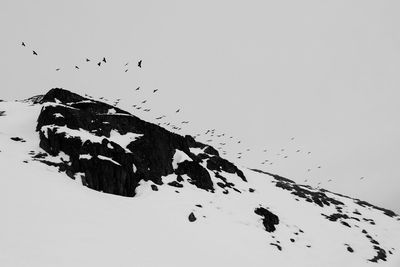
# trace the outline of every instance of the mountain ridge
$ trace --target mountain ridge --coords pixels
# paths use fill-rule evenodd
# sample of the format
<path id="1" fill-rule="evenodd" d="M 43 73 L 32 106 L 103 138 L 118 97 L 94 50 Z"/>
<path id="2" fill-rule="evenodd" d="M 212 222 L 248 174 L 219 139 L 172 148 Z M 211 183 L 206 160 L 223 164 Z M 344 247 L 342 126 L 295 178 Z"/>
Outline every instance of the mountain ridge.
<path id="1" fill-rule="evenodd" d="M 219 156 L 218 151 L 191 138 L 168 133 L 117 108 L 55 89 L 48 95 L 38 96 L 28 101 L 0 103 L 0 110 L 5 112 L 0 118 L 0 162 L 2 169 L 8 170 L 0 180 L 0 207 L 6 220 L 0 221 L 0 235 L 5 236 L 5 241 L 0 241 L 0 249 L 6 253 L 0 260 L 3 266 L 55 266 L 59 250 L 74 256 L 69 259 L 64 258 L 67 265 L 82 266 L 105 266 L 114 260 L 122 266 L 128 266 L 131 261 L 127 248 L 135 249 L 135 264 L 142 266 L 244 266 L 265 266 L 266 261 L 281 266 L 376 266 L 395 266 L 399 263 L 400 217 L 395 213 L 360 200 L 322 189 L 300 184 L 279 175 L 256 169 L 240 168 Z M 146 135 L 172 142 L 163 159 L 154 162 L 164 167 L 148 171 L 147 167 L 156 168 L 151 165 L 142 164 L 139 155 L 146 161 L 167 145 L 148 142 L 138 146 L 136 142 L 147 139 Z M 23 240 L 27 235 L 39 245 L 34 248 Z M 29 263 L 23 264 L 18 257 L 21 253 L 28 255 Z M 58 228 L 64 224 L 73 227 L 64 234 Z M 47 235 L 59 235 L 58 241 L 50 240 Z M 82 190 L 87 187 L 110 194 L 102 194 L 92 190 Z M 161 254 L 164 260 L 158 260 L 153 253 Z M 166 136 L 151 133 L 155 129 Z M 69 97 L 55 97 L 61 92 Z M 95 250 L 104 252 L 96 257 Z M 5 246 L 17 242 L 19 246 Z M 130 174 L 119 176 L 123 171 Z M 85 249 L 86 243 L 91 249 Z"/>

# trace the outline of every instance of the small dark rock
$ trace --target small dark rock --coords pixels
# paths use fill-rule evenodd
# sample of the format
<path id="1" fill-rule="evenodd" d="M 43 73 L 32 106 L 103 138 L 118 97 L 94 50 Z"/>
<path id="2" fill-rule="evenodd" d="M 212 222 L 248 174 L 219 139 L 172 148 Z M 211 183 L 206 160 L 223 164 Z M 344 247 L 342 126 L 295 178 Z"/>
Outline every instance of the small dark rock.
<path id="1" fill-rule="evenodd" d="M 341 224 L 347 226 L 347 227 L 351 227 L 347 222 L 343 221 L 341 221 Z"/>
<path id="2" fill-rule="evenodd" d="M 11 137 L 10 139 L 14 141 L 23 142 L 27 142 L 25 140 L 19 137 Z"/>
<path id="3" fill-rule="evenodd" d="M 184 180 L 181 175 L 177 175 L 177 181 L 179 182 L 183 182 Z"/>
<path id="4" fill-rule="evenodd" d="M 282 247 L 279 245 L 274 243 L 270 243 L 270 245 L 277 247 L 279 251 L 282 251 Z"/>
<path id="5" fill-rule="evenodd" d="M 347 246 L 347 250 L 351 253 L 353 253 L 354 252 L 353 248 L 348 245 Z"/>
<path id="6" fill-rule="evenodd" d="M 193 222 L 197 220 L 197 219 L 193 213 L 194 212 L 191 212 L 188 218 L 190 222 Z"/>
<path id="7" fill-rule="evenodd" d="M 182 188 L 184 186 L 176 181 L 171 181 L 173 182 L 168 183 L 168 185 L 179 188 Z"/>
<path id="8" fill-rule="evenodd" d="M 158 187 L 156 185 L 152 184 L 151 187 L 152 190 L 154 191 L 158 191 Z"/>

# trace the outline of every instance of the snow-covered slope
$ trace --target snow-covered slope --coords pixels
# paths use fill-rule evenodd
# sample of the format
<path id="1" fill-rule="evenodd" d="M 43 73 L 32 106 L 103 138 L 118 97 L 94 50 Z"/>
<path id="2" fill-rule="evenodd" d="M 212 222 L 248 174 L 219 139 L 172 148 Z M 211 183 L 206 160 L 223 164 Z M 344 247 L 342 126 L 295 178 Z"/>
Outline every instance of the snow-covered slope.
<path id="1" fill-rule="evenodd" d="M 208 170 L 215 187 L 213 191 L 200 189 L 184 174 L 179 182 L 183 187 L 176 187 L 177 174 L 171 174 L 162 177 L 162 185 L 157 185 L 150 180 L 141 180 L 133 198 L 101 193 L 83 186 L 78 174 L 73 180 L 57 167 L 44 164 L 38 160 L 60 163 L 70 161 L 69 155 L 60 152 L 57 156 L 45 155 L 39 144 L 39 134 L 35 130 L 42 105 L 26 102 L 0 102 L 0 140 L 0 166 L 2 170 L 0 180 L 0 266 L 215 266 L 391 266 L 400 266 L 400 218 L 389 211 L 377 208 L 364 202 L 329 192 L 300 185 L 279 176 L 243 168 L 247 182 L 234 174 L 221 171 L 220 175 L 228 182 L 236 185 L 227 195 L 223 180 Z M 187 154 L 177 149 L 171 159 L 173 169 L 190 160 Z M 121 140 L 121 147 L 127 147 L 126 139 L 115 133 L 113 140 L 117 143 Z M 271 218 L 266 210 L 280 219 L 272 223 L 276 230 L 270 230 Z M 203 150 L 191 147 L 192 154 L 201 154 Z M 131 135 L 132 141 L 142 137 Z M 105 161 L 114 160 L 103 156 Z"/>

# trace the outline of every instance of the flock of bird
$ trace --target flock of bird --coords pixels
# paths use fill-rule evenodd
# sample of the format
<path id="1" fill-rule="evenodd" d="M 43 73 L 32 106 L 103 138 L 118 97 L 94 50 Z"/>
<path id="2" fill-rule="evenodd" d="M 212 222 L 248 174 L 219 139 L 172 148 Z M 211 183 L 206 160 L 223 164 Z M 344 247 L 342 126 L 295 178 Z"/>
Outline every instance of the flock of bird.
<path id="1" fill-rule="evenodd" d="M 240 160 L 248 153 L 253 150 L 249 148 L 232 153 L 224 148 L 229 147 L 231 148 L 234 145 L 241 145 L 243 141 L 238 139 L 233 136 L 230 136 L 225 133 L 217 133 L 215 129 L 208 129 L 204 132 L 192 135 L 196 139 L 203 139 L 207 143 L 214 145 L 224 156 L 228 155 L 235 157 Z M 284 160 L 289 158 L 289 152 L 293 152 L 300 155 L 310 156 L 312 151 L 303 151 L 300 149 L 290 151 L 284 148 L 282 148 L 278 151 L 273 152 L 273 155 L 270 154 L 268 158 L 260 162 L 260 165 L 272 165 L 279 160 Z M 189 124 L 190 122 L 186 120 L 182 121 L 179 123 L 172 123 L 171 118 L 167 122 L 167 116 L 165 114 L 154 118 L 156 124 L 160 126 L 162 125 L 175 131 L 181 131 L 183 126 Z M 151 108 L 144 106 L 149 101 L 146 99 L 137 104 L 132 105 L 132 108 L 146 112 L 150 112 Z M 317 165 L 312 168 L 305 169 L 305 173 L 310 174 L 312 171 L 322 169 L 322 165 Z M 103 64 L 107 63 L 106 57 L 104 57 L 96 63 L 99 68 Z M 129 72 L 129 62 L 124 64 L 124 72 Z M 115 107 L 119 104 L 121 99 L 117 99 L 112 103 Z M 142 68 L 142 60 L 137 61 L 137 68 Z M 269 149 L 264 149 L 259 152 L 267 153 L 272 153 Z M 174 113 L 177 114 L 181 112 L 181 108 L 177 108 Z M 31 51 L 34 56 L 38 56 L 38 53 L 34 50 Z M 152 89 L 153 94 L 157 93 L 160 89 Z M 86 57 L 85 62 L 87 63 L 93 61 Z M 140 91 L 142 87 L 138 86 L 134 91 Z M 21 43 L 22 47 L 27 47 L 26 42 Z M 79 66 L 75 64 L 75 69 L 80 70 Z M 296 137 L 291 137 L 290 141 L 294 141 Z M 103 97 L 100 97 L 101 100 L 109 101 Z M 55 71 L 60 71 L 62 68 L 56 68 Z M 304 182 L 307 183 L 310 179 L 305 179 Z M 328 179 L 327 182 L 332 182 L 332 179 Z M 365 179 L 364 175 L 360 180 Z M 318 186 L 322 183 L 319 181 Z M 87 96 L 92 98 L 90 95 L 86 95 Z"/>
<path id="2" fill-rule="evenodd" d="M 106 57 L 103 57 L 102 59 L 97 62 L 97 66 L 100 67 L 102 66 L 100 65 L 107 63 L 107 61 Z M 128 62 L 124 64 L 125 69 L 124 72 L 128 72 L 129 68 L 128 69 L 129 62 Z M 137 64 L 137 65 L 140 69 L 142 66 L 142 60 L 139 60 Z M 36 56 L 38 56 L 38 53 L 34 50 L 32 50 L 32 54 Z M 21 41 L 21 46 L 26 47 L 27 47 L 26 43 L 23 41 L 22 43 Z M 85 60 L 86 63 L 93 61 L 91 59 L 87 58 Z M 79 70 L 81 68 L 77 65 L 76 65 L 73 67 L 77 70 Z M 59 71 L 62 69 L 60 68 L 56 68 L 55 71 Z"/>

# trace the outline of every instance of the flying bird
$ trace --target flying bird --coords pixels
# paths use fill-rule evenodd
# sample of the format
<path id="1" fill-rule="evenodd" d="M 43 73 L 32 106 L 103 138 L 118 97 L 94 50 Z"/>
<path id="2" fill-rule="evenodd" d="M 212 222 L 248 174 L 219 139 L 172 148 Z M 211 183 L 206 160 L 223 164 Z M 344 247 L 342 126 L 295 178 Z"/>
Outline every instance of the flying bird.
<path id="1" fill-rule="evenodd" d="M 140 86 L 135 89 L 137 92 L 140 88 Z"/>
<path id="2" fill-rule="evenodd" d="M 141 68 L 142 62 L 142 61 L 141 59 L 138 63 L 138 67 Z"/>
<path id="3" fill-rule="evenodd" d="M 79 69 L 79 67 L 77 66 L 75 66 L 75 69 Z"/>
<path id="4" fill-rule="evenodd" d="M 125 73 L 128 72 L 128 68 L 127 70 L 126 68 Z"/>
<path id="5" fill-rule="evenodd" d="M 57 68 L 56 71 L 59 71 L 60 69 L 61 68 Z"/>
<path id="6" fill-rule="evenodd" d="M 24 42 L 23 41 L 21 45 L 25 47 L 26 46 Z"/>
<path id="7" fill-rule="evenodd" d="M 144 103 L 143 104 L 147 102 L 147 100 L 145 100 L 140 103 Z"/>
<path id="8" fill-rule="evenodd" d="M 87 58 L 86 57 L 86 62 L 89 62 L 91 60 Z"/>
<path id="9" fill-rule="evenodd" d="M 100 67 L 101 66 L 101 62 L 99 62 L 96 64 Z"/>
<path id="10" fill-rule="evenodd" d="M 155 89 L 154 91 L 153 89 L 153 93 L 157 92 L 158 90 L 159 89 Z"/>
<path id="11" fill-rule="evenodd" d="M 104 56 L 102 60 L 104 63 L 107 63 L 106 58 Z"/>
<path id="12" fill-rule="evenodd" d="M 38 55 L 36 51 L 33 50 L 33 55 Z"/>
<path id="13" fill-rule="evenodd" d="M 177 112 L 176 113 L 180 112 L 180 109 L 179 109 L 175 111 Z"/>
<path id="14" fill-rule="evenodd" d="M 128 66 L 129 62 L 128 62 L 123 66 Z"/>

